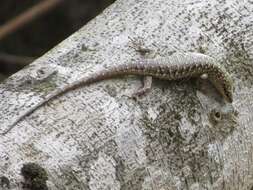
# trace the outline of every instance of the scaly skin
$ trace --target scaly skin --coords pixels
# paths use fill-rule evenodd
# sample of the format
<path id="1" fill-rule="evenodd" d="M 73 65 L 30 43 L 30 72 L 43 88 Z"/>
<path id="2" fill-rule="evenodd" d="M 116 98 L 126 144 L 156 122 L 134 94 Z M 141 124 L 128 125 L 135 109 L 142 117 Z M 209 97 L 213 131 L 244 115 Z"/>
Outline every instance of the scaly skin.
<path id="1" fill-rule="evenodd" d="M 39 107 L 55 97 L 68 91 L 81 86 L 90 84 L 99 81 L 119 76 L 126 75 L 132 75 L 151 76 L 155 78 L 166 80 L 176 80 L 186 78 L 199 77 L 203 75 L 203 74 L 207 75 L 211 83 L 215 86 L 219 93 L 223 96 L 225 100 L 231 103 L 233 100 L 232 93 L 233 89 L 232 85 L 232 81 L 229 75 L 225 69 L 222 65 L 218 64 L 214 59 L 208 56 L 202 54 L 196 53 L 186 53 L 182 54 L 174 54 L 168 58 L 158 59 L 142 59 L 138 60 L 131 64 L 124 64 L 116 66 L 112 66 L 85 77 L 81 78 L 73 83 L 69 84 L 62 88 L 58 88 L 50 94 L 43 99 L 40 103 L 29 109 L 22 115 L 16 119 L 2 135 L 4 135 L 10 131 L 18 122 L 31 113 Z"/>

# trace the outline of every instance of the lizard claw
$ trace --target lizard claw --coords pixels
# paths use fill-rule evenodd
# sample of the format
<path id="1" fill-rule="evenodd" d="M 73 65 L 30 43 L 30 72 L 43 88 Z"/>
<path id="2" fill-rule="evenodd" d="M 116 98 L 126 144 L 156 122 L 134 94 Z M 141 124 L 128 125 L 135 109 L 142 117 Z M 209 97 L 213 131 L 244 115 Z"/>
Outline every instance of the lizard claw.
<path id="1" fill-rule="evenodd" d="M 151 88 L 142 88 L 140 89 L 136 92 L 132 94 L 132 98 L 133 96 L 134 98 L 142 96 L 148 93 L 149 91 L 150 93 Z"/>

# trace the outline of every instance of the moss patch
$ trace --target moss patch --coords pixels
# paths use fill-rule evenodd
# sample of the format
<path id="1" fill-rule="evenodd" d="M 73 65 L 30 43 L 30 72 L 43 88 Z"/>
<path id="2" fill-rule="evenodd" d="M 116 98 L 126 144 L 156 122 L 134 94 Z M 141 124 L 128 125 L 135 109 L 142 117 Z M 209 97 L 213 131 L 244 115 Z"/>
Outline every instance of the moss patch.
<path id="1" fill-rule="evenodd" d="M 37 164 L 35 163 L 26 163 L 28 164 L 24 164 L 21 170 L 21 174 L 22 174 L 25 180 L 25 184 L 24 184 L 26 188 L 28 188 L 32 190 L 47 190 L 48 188 L 46 184 L 47 179 L 48 181 L 48 176 L 46 170 Z"/>
<path id="2" fill-rule="evenodd" d="M 0 179 L 0 187 L 5 188 L 5 187 L 9 189 L 10 189 L 10 183 L 9 179 L 5 176 L 1 176 Z"/>

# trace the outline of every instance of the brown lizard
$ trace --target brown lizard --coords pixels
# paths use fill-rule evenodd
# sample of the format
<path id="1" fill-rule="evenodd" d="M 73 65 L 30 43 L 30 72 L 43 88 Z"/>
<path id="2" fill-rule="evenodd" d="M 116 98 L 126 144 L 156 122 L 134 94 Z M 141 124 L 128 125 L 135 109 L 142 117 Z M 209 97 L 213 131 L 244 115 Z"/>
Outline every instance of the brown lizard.
<path id="1" fill-rule="evenodd" d="M 144 76 L 144 83 L 143 87 L 136 94 L 138 95 L 143 94 L 151 88 L 152 81 L 152 77 L 165 80 L 176 80 L 185 78 L 200 77 L 204 77 L 208 79 L 215 87 L 218 91 L 224 98 L 228 102 L 232 103 L 233 99 L 232 93 L 233 89 L 232 81 L 229 74 L 226 70 L 221 64 L 217 63 L 215 59 L 209 56 L 203 54 L 197 53 L 181 53 L 179 54 L 175 53 L 167 58 L 157 59 L 143 59 L 137 60 L 133 63 L 123 64 L 102 69 L 88 76 L 83 77 L 72 83 L 60 88 L 56 88 L 53 92 L 44 97 L 44 100 L 38 104 L 28 109 L 24 114 L 20 116 L 9 126 L 7 130 L 2 133 L 4 135 L 10 131 L 18 122 L 31 113 L 39 107 L 55 97 L 68 91 L 81 86 L 90 84 L 99 81 L 119 76 L 126 75 L 139 75 Z"/>

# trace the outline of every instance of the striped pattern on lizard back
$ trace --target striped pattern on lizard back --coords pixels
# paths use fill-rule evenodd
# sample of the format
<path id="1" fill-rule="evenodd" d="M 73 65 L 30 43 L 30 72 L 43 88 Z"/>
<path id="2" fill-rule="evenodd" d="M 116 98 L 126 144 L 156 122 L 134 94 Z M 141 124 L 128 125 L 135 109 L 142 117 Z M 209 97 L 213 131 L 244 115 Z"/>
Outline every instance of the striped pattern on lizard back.
<path id="1" fill-rule="evenodd" d="M 216 88 L 226 101 L 231 102 L 233 101 L 232 94 L 233 90 L 232 81 L 230 76 L 225 69 L 221 64 L 217 63 L 215 59 L 209 56 L 203 54 L 197 53 L 176 53 L 168 57 L 159 59 L 145 59 L 135 60 L 134 63 L 124 64 L 119 65 L 115 66 L 111 66 L 107 68 L 97 72 L 94 75 L 86 77 L 75 82 L 72 86 L 80 86 L 80 80 L 84 85 L 90 83 L 102 80 L 124 75 L 132 75 L 153 76 L 151 77 L 167 80 L 177 80 L 185 78 L 198 77 L 204 74 L 207 74 L 210 81 Z"/>

